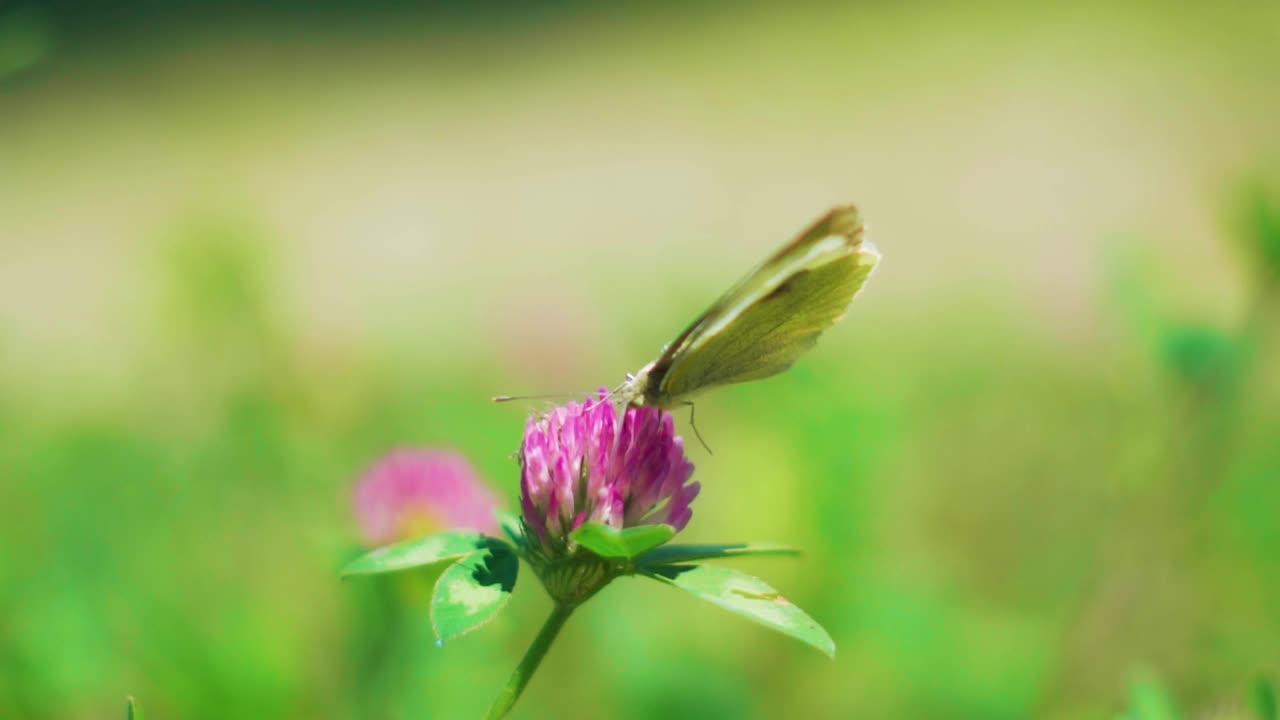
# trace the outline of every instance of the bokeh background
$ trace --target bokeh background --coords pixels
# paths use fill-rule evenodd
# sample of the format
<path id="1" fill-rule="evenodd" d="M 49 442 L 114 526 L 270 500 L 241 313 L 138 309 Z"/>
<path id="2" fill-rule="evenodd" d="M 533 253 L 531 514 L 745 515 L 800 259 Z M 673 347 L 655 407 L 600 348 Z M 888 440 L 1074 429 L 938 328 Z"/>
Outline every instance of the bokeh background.
<path id="1" fill-rule="evenodd" d="M 847 317 L 788 375 L 707 395 L 697 420 L 715 455 L 690 444 L 703 486 L 686 541 L 774 540 L 807 548 L 804 558 L 743 561 L 824 624 L 838 641 L 836 660 L 653 582 L 620 580 L 574 618 L 516 710 L 519 718 L 1220 717 L 1242 711 L 1254 682 L 1280 670 L 1280 200 L 1280 4 L 1091 2 L 1057 6 L 985 0 L 977 3 L 535 3 L 360 6 L 337 2 L 0 5 L 0 718 L 117 718 L 132 693 L 158 718 L 479 718 L 550 606 L 529 572 L 506 611 L 486 629 L 437 648 L 425 614 L 426 578 L 339 583 L 338 568 L 365 547 L 350 504 L 354 479 L 392 447 L 455 447 L 513 507 L 524 405 L 490 405 L 492 394 L 592 389 L 635 369 L 750 266 L 833 203 L 858 202 L 886 259 Z"/>

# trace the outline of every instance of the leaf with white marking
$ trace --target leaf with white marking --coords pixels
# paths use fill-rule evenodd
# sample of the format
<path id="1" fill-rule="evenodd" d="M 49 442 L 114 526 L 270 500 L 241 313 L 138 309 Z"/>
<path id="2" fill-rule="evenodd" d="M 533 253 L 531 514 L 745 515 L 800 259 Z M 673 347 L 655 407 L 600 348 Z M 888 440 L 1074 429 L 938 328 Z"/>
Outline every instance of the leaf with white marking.
<path id="1" fill-rule="evenodd" d="M 515 554 L 503 544 L 472 553 L 447 569 L 436 583 L 431 602 L 431 623 L 438 639 L 442 641 L 454 638 L 476 629 L 491 620 L 505 605 L 509 599 L 517 578 L 519 562 Z"/>
<path id="2" fill-rule="evenodd" d="M 834 641 L 818 623 L 760 579 L 730 568 L 710 565 L 666 565 L 648 569 L 645 574 L 652 578 L 672 585 L 714 604 L 801 641 L 833 657 L 835 649 Z"/>
<path id="3" fill-rule="evenodd" d="M 372 551 L 350 563 L 342 570 L 342 576 L 377 574 L 396 572 L 461 558 L 481 549 L 502 544 L 498 541 L 478 533 L 467 531 L 456 531 L 437 534 L 398 543 Z"/>

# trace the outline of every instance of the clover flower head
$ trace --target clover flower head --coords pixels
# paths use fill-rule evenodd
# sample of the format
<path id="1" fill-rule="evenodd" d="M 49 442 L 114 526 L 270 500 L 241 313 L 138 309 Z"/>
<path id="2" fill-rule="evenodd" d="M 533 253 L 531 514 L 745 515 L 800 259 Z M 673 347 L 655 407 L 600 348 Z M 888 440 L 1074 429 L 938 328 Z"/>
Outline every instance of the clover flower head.
<path id="1" fill-rule="evenodd" d="M 681 531 L 692 517 L 691 502 L 698 495 L 699 483 L 689 481 L 694 468 L 684 453 L 683 440 L 675 434 L 671 415 L 653 407 L 627 407 L 619 416 L 605 389 L 600 389 L 598 397 L 565 404 L 545 414 L 532 416 L 527 422 L 521 452 L 521 501 L 524 523 L 548 551 L 557 555 L 568 545 L 568 534 L 589 520 L 620 529 L 640 525 L 665 523 Z"/>

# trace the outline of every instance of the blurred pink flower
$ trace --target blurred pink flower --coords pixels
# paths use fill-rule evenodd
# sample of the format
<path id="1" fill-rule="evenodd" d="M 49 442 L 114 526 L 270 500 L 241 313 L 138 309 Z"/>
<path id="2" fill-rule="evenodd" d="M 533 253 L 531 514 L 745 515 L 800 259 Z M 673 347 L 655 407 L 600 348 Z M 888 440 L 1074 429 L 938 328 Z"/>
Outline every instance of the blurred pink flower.
<path id="1" fill-rule="evenodd" d="M 616 528 L 665 523 L 682 530 L 692 516 L 690 504 L 699 492 L 699 484 L 688 482 L 694 468 L 683 453 L 683 440 L 675 434 L 671 415 L 652 407 L 627 407 L 619 424 L 616 411 L 603 388 L 598 398 L 580 404 L 573 402 L 528 420 L 522 447 L 521 504 L 525 524 L 554 555 L 564 549 L 569 533 L 590 519 Z"/>
<path id="2" fill-rule="evenodd" d="M 447 530 L 466 529 L 495 534 L 498 528 L 494 512 L 498 505 L 495 495 L 485 487 L 464 457 L 454 451 L 427 449 L 400 449 L 386 455 L 365 471 L 354 489 L 354 508 L 361 530 L 367 542 L 377 545 Z"/>

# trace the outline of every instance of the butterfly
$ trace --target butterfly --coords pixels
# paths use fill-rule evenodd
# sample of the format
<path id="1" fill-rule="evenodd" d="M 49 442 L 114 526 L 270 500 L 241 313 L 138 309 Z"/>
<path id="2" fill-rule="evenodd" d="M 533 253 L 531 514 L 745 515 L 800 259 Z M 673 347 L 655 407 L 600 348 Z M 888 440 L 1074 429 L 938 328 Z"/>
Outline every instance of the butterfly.
<path id="1" fill-rule="evenodd" d="M 864 227 L 857 209 L 851 205 L 833 208 L 745 276 L 664 347 L 657 359 L 629 375 L 612 397 L 623 405 L 667 408 L 688 403 L 697 394 L 714 387 L 762 379 L 781 373 L 815 345 L 820 334 L 842 318 L 853 297 L 862 289 L 881 257 L 873 244 L 864 238 Z"/>

